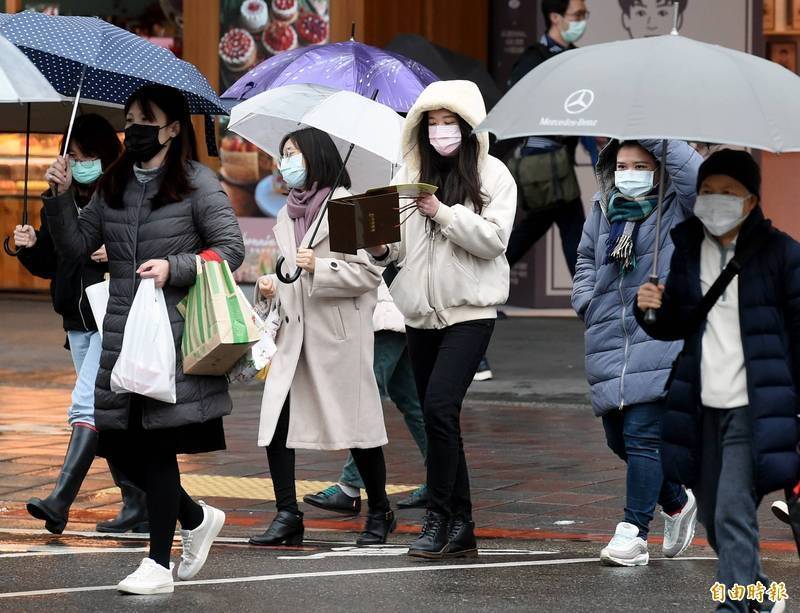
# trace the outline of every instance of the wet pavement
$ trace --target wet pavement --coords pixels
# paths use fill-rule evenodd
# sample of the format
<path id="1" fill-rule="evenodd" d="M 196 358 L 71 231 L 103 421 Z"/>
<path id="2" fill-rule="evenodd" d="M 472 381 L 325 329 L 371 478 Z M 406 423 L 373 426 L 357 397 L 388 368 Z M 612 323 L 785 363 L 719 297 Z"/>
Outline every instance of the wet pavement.
<path id="1" fill-rule="evenodd" d="M 179 585 L 173 597 L 123 598 L 110 589 L 4 597 L 13 592 L 113 585 L 143 558 L 142 542 L 81 536 L 54 537 L 41 532 L 41 524 L 27 515 L 23 505 L 29 497 L 47 495 L 55 480 L 69 435 L 64 418 L 74 375 L 59 324 L 46 301 L 0 299 L 0 498 L 0 610 L 123 610 L 166 606 L 170 610 L 269 610 L 283 604 L 323 611 L 417 608 L 442 611 L 464 606 L 471 610 L 627 610 L 709 609 L 714 565 L 711 555 L 700 526 L 695 544 L 680 560 L 658 561 L 663 523 L 658 513 L 652 527 L 650 567 L 637 569 L 600 568 L 596 558 L 622 516 L 625 467 L 605 446 L 601 423 L 591 415 L 583 372 L 582 330 L 579 321 L 567 319 L 513 319 L 499 322 L 489 354 L 496 380 L 472 386 L 463 417 L 476 518 L 484 554 L 478 560 L 428 564 L 407 559 L 400 547 L 418 529 L 421 510 L 399 510 L 400 527 L 389 547 L 370 552 L 335 549 L 351 546 L 362 520 L 305 508 L 310 549 L 301 553 L 249 548 L 240 539 L 261 529 L 271 520 L 274 506 L 264 450 L 254 446 L 261 387 L 252 385 L 234 387 L 235 413 L 225 421 L 229 450 L 201 456 L 187 456 L 180 462 L 187 491 L 226 511 L 229 520 L 197 585 Z M 424 467 L 398 412 L 390 402 L 384 407 L 390 440 L 386 453 L 391 496 L 395 502 L 424 479 Z M 762 546 L 771 578 L 786 581 L 790 596 L 800 593 L 800 566 L 787 529 L 772 516 L 765 503 L 760 513 Z M 93 466 L 71 514 L 70 530 L 91 531 L 95 522 L 115 515 L 119 496 L 100 459 Z M 345 453 L 299 451 L 296 459 L 300 493 L 317 490 L 336 480 Z"/>

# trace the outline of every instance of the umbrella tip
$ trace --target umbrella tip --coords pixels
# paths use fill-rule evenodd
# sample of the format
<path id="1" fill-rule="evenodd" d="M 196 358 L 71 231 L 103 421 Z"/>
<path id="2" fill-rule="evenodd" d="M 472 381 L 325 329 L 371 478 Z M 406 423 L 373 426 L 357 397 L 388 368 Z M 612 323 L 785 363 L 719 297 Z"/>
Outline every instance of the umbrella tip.
<path id="1" fill-rule="evenodd" d="M 355 41 L 356 26 L 356 22 L 354 20 L 351 25 L 351 34 L 350 41 Z"/>
<path id="2" fill-rule="evenodd" d="M 679 6 L 679 1 L 675 1 L 673 4 L 673 25 L 672 30 L 670 34 L 673 36 L 678 36 L 679 34 L 678 26 L 679 20 L 680 11 Z"/>

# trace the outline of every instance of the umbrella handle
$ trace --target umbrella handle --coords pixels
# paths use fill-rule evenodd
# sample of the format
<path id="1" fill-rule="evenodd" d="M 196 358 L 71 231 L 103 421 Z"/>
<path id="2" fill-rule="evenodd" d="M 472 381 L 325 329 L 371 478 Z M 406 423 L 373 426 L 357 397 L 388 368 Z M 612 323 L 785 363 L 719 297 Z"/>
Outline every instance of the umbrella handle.
<path id="1" fill-rule="evenodd" d="M 303 270 L 298 267 L 294 273 L 288 276 L 282 272 L 282 266 L 285 261 L 285 256 L 280 256 L 277 261 L 276 268 L 276 274 L 278 278 L 282 283 L 287 284 L 291 284 L 297 281 L 301 274 Z"/>
<path id="2" fill-rule="evenodd" d="M 8 235 L 4 240 L 3 247 L 4 251 L 10 256 L 15 257 L 22 251 L 22 248 L 18 248 L 15 250 L 10 249 L 10 238 Z"/>
<path id="3" fill-rule="evenodd" d="M 654 309 L 647 309 L 644 316 L 644 320 L 646 324 L 651 325 L 655 324 L 657 320 L 657 311 Z M 657 286 L 659 282 L 659 278 L 656 276 L 652 276 L 649 278 L 649 282 Z"/>

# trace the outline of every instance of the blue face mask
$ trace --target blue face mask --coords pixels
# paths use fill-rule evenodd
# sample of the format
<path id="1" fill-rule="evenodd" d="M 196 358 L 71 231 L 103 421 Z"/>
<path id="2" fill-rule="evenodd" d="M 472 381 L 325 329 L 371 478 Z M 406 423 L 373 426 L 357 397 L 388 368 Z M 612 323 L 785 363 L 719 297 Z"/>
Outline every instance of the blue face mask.
<path id="1" fill-rule="evenodd" d="M 562 31 L 562 36 L 565 42 L 570 43 L 574 43 L 580 39 L 585 33 L 587 25 L 587 20 L 579 21 L 570 21 L 567 31 Z"/>
<path id="2" fill-rule="evenodd" d="M 307 171 L 303 164 L 303 156 L 299 153 L 290 156 L 281 158 L 280 165 L 280 172 L 287 185 L 291 188 L 296 189 L 301 189 L 305 187 L 307 176 Z"/>
<path id="3" fill-rule="evenodd" d="M 71 171 L 74 180 L 81 184 L 90 184 L 95 182 L 102 174 L 102 163 L 99 158 L 94 160 L 82 161 L 70 160 Z"/>

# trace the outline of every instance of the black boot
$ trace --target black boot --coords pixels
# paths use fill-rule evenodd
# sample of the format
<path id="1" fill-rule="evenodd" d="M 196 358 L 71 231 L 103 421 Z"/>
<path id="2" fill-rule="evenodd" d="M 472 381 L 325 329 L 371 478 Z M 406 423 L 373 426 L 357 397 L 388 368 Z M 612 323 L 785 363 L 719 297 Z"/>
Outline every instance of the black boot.
<path id="1" fill-rule="evenodd" d="M 288 546 L 298 546 L 302 545 L 304 534 L 303 513 L 284 510 L 280 510 L 270 526 L 263 534 L 249 538 L 250 545 L 265 546 L 272 546 L 284 544 Z"/>
<path id="2" fill-rule="evenodd" d="M 97 445 L 97 432 L 92 428 L 76 426 L 73 430 L 58 481 L 52 493 L 46 499 L 33 498 L 28 501 L 27 510 L 33 517 L 44 520 L 46 529 L 54 534 L 61 534 L 67 524 L 70 506 L 76 498 L 82 483 L 94 459 Z"/>
<path id="3" fill-rule="evenodd" d="M 420 557 L 430 559 L 439 559 L 443 558 L 448 542 L 448 518 L 443 514 L 429 510 L 425 517 L 421 534 L 415 542 L 410 546 L 408 555 L 415 557 Z"/>
<path id="4" fill-rule="evenodd" d="M 120 490 L 122 498 L 122 506 L 116 518 L 108 521 L 97 523 L 96 530 L 102 533 L 124 533 L 128 532 L 141 533 L 149 533 L 149 527 L 146 503 L 146 494 L 131 481 L 108 460 L 108 464 L 113 480 Z"/>
<path id="5" fill-rule="evenodd" d="M 378 545 L 386 543 L 388 535 L 394 531 L 397 524 L 394 512 L 390 510 L 375 513 L 369 512 L 366 518 L 364 529 L 357 539 L 355 543 L 359 546 Z"/>
<path id="6" fill-rule="evenodd" d="M 450 558 L 469 557 L 478 557 L 477 543 L 474 532 L 474 522 L 465 520 L 455 516 L 451 521 L 448 537 L 449 541 L 444 552 L 444 557 Z"/>

